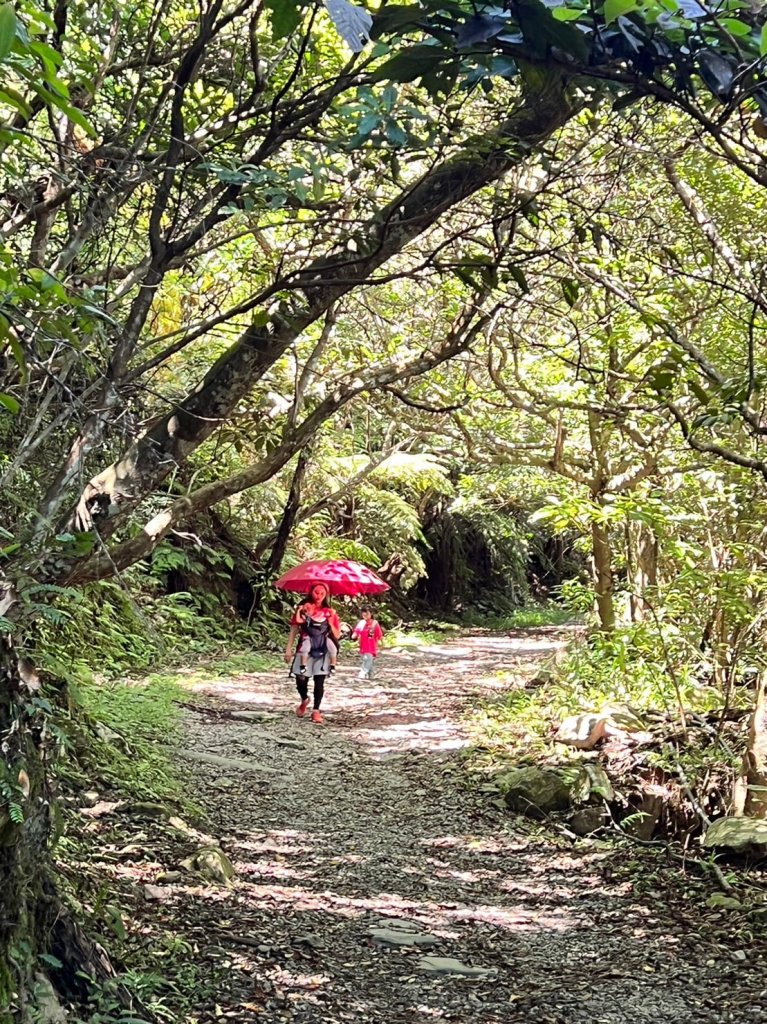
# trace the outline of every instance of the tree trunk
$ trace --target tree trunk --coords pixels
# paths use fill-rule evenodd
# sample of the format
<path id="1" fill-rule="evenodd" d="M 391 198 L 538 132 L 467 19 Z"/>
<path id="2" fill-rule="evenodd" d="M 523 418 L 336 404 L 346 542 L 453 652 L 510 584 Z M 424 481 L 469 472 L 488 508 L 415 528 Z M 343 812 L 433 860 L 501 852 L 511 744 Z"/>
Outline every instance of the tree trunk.
<path id="1" fill-rule="evenodd" d="M 600 628 L 602 632 L 608 633 L 614 630 L 616 622 L 614 599 L 614 581 L 612 565 L 612 556 L 609 530 L 606 525 L 600 522 L 592 522 L 592 559 L 595 600 L 600 623 Z"/>
<path id="2" fill-rule="evenodd" d="M 300 509 L 302 488 L 311 455 L 311 450 L 308 445 L 300 453 L 293 476 L 287 502 L 266 567 L 266 574 L 268 578 L 278 573 L 292 532 Z"/>
<path id="3" fill-rule="evenodd" d="M 609 440 L 612 427 L 594 409 L 588 412 L 588 424 L 593 474 L 590 485 L 590 496 L 597 510 L 591 524 L 592 544 L 592 568 L 595 603 L 602 632 L 609 633 L 614 630 L 616 623 L 612 550 L 609 525 L 604 515 L 606 486 L 610 476 L 608 461 Z M 583 358 L 587 358 L 587 351 L 584 347 Z"/>
<path id="4" fill-rule="evenodd" d="M 767 679 L 763 674 L 759 679 L 754 710 L 750 720 L 747 746 L 742 765 L 741 775 L 736 779 L 733 796 L 733 810 L 735 814 L 767 819 Z"/>
<path id="5" fill-rule="evenodd" d="M 85 935 L 57 893 L 50 850 L 54 821 L 55 792 L 52 769 L 56 751 L 47 719 L 52 715 L 53 686 L 45 699 L 42 681 L 30 661 L 18 655 L 8 637 L 0 635 L 0 858 L 0 1024 L 53 1019 L 49 1013 L 57 1003 L 57 993 L 69 1000 L 84 1002 L 92 996 L 92 986 L 110 981 L 116 1003 L 127 1010 L 140 1011 L 132 995 L 114 981 L 115 971 L 105 952 Z M 47 954 L 60 965 L 42 968 L 41 954 Z"/>
<path id="6" fill-rule="evenodd" d="M 631 571 L 632 588 L 630 602 L 631 622 L 641 622 L 646 618 L 649 608 L 646 599 L 648 592 L 657 585 L 658 540 L 653 531 L 646 524 L 638 523 L 629 525 L 629 541 L 631 549 Z"/>

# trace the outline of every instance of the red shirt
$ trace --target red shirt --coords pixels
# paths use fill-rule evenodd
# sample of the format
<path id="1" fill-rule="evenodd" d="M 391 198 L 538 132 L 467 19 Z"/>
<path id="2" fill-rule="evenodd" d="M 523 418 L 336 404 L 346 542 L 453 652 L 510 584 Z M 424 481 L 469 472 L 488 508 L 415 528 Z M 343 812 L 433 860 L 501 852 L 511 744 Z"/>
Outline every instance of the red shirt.
<path id="1" fill-rule="evenodd" d="M 359 637 L 359 646 L 360 654 L 368 654 L 377 655 L 378 646 L 378 642 L 383 636 L 383 632 L 379 624 L 376 620 L 367 620 L 361 619 L 353 631 L 353 635 Z"/>

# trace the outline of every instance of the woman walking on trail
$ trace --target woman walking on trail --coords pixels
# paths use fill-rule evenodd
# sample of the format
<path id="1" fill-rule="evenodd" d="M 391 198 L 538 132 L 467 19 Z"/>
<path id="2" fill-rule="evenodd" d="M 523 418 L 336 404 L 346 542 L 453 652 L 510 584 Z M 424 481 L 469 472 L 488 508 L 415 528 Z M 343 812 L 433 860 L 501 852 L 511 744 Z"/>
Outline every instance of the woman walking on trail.
<path id="1" fill-rule="evenodd" d="M 290 630 L 284 657 L 287 664 L 291 665 L 290 673 L 295 676 L 297 689 L 301 699 L 296 711 L 299 718 L 304 716 L 309 705 L 308 686 L 309 677 L 313 677 L 313 708 L 311 718 L 314 723 L 322 723 L 320 708 L 324 693 L 324 686 L 327 676 L 334 671 L 341 629 L 338 615 L 330 606 L 328 587 L 319 583 L 311 587 L 307 596 L 297 607 L 291 619 Z M 297 636 L 299 640 L 298 645 L 294 646 Z"/>
<path id="2" fill-rule="evenodd" d="M 378 646 L 383 636 L 383 631 L 380 625 L 374 617 L 370 606 L 364 606 L 361 610 L 361 618 L 353 632 L 353 636 L 359 637 L 359 648 L 361 656 L 361 665 L 358 679 L 373 679 L 374 660 L 378 652 Z"/>

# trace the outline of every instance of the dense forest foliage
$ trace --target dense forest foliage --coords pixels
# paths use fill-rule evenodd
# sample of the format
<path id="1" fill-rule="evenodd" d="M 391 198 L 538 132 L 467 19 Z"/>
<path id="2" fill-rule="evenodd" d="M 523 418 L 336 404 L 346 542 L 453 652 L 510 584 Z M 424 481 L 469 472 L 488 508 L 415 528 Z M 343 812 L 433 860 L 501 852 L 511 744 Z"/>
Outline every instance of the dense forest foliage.
<path id="1" fill-rule="evenodd" d="M 0 7 L 0 234 L 0 735 L 0 1019 L 15 1019 L 41 953 L 57 950 L 56 986 L 71 994 L 99 958 L 62 908 L 48 854 L 56 828 L 56 763 L 75 754 L 57 716 L 70 707 L 69 684 L 93 672 L 139 670 L 209 634 L 269 646 L 283 621 L 269 585 L 280 569 L 305 557 L 352 557 L 380 569 L 393 584 L 389 621 L 417 615 L 499 628 L 516 608 L 551 600 L 594 625 L 577 671 L 631 677 L 679 711 L 754 702 L 742 679 L 762 685 L 765 606 L 767 231 L 767 30 L 760 4 L 738 0 L 525 0 L 354 5 L 343 0 L 211 0 L 197 9 L 179 0 L 130 4 L 25 1 Z M 741 811 L 762 815 L 763 767 L 752 739 Z"/>

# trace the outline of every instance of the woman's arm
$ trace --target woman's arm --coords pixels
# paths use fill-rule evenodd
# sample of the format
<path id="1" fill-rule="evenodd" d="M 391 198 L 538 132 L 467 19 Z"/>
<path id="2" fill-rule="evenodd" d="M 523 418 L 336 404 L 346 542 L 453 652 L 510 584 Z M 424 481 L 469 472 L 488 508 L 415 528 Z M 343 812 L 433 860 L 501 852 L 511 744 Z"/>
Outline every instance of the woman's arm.
<path id="1" fill-rule="evenodd" d="M 290 630 L 285 652 L 284 659 L 286 663 L 290 663 L 294 656 L 294 647 L 296 636 L 300 627 L 295 624 L 291 624 Z"/>

